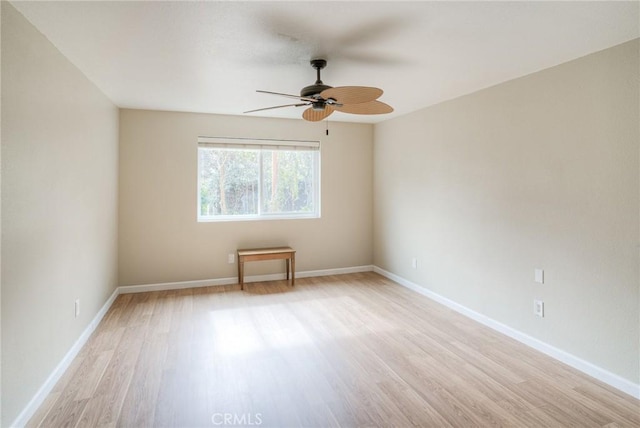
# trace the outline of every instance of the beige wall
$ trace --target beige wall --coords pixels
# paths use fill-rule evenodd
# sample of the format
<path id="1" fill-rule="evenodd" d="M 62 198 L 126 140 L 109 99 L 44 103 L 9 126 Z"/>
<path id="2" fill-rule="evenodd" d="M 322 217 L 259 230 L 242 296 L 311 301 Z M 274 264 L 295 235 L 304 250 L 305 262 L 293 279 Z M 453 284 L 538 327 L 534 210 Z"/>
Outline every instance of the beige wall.
<path id="1" fill-rule="evenodd" d="M 299 120 L 269 119 L 249 117 L 133 110 L 120 110 L 119 285 L 132 285 L 235 277 L 237 273 L 237 264 L 227 264 L 227 255 L 240 247 L 290 245 L 297 250 L 297 271 L 304 271 L 370 265 L 372 261 L 372 125 L 340 123 L 330 123 L 330 136 L 325 136 L 325 123 L 313 124 Z M 321 140 L 321 169 L 322 215 L 320 219 L 278 220 L 197 223 L 197 136 L 272 138 L 314 140 Z M 246 275 L 252 275 L 282 272 L 281 262 L 261 262 L 246 265 Z"/>
<path id="2" fill-rule="evenodd" d="M 639 43 L 635 41 L 380 124 L 375 126 L 374 165 L 374 264 L 482 314 L 572 354 L 631 381 L 639 384 L 639 206 Z M 533 298 L 543 298 L 546 312 L 543 319 L 533 316 Z M 545 269 L 545 285 L 534 284 L 534 268 Z M 418 258 L 418 269 L 411 268 L 412 256 Z"/>
<path id="3" fill-rule="evenodd" d="M 2 426 L 9 426 L 66 354 L 116 287 L 117 252 L 117 165 L 118 109 L 8 3 L 3 0 L 2 5 L 2 266 Z M 74 300 L 81 299 L 81 314 L 74 318 Z"/>

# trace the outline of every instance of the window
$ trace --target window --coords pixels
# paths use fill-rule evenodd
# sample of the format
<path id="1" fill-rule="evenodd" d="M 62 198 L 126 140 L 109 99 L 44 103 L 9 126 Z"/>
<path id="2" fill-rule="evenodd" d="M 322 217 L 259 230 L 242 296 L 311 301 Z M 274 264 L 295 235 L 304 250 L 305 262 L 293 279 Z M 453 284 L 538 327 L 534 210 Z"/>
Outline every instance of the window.
<path id="1" fill-rule="evenodd" d="M 320 154 L 318 141 L 266 140 L 198 137 L 198 221 L 234 220 L 280 218 L 318 218 L 320 211 L 319 172 Z"/>

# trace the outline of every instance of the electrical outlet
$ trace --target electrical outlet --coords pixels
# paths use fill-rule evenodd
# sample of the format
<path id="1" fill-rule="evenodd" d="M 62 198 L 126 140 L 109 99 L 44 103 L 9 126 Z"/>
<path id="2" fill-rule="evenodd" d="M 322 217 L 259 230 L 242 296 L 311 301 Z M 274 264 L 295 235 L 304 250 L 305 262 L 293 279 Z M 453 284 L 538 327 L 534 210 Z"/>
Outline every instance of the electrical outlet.
<path id="1" fill-rule="evenodd" d="M 541 300 L 535 299 L 534 302 L 534 313 L 535 315 L 540 317 L 544 317 L 544 302 Z"/>
<path id="2" fill-rule="evenodd" d="M 413 257 L 415 258 L 412 258 L 412 267 L 413 269 L 417 269 L 417 258 Z"/>
<path id="3" fill-rule="evenodd" d="M 228 256 L 228 263 L 231 264 L 235 263 L 235 254 L 231 253 L 229 253 Z"/>
<path id="4" fill-rule="evenodd" d="M 76 299 L 75 302 L 75 317 L 77 318 L 80 314 L 80 299 Z"/>

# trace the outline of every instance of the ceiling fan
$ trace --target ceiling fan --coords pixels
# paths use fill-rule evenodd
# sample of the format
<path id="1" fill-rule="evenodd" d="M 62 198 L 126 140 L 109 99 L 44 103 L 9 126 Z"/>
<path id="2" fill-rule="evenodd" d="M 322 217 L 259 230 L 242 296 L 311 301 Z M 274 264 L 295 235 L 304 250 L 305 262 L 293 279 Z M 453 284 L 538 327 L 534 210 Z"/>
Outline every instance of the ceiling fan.
<path id="1" fill-rule="evenodd" d="M 320 76 L 320 70 L 326 66 L 327 61 L 323 59 L 314 59 L 309 62 L 318 74 L 315 84 L 302 88 L 299 96 L 261 90 L 256 92 L 282 96 L 299 100 L 301 102 L 258 109 L 243 112 L 248 113 L 280 108 L 309 106 L 302 114 L 303 119 L 310 121 L 321 121 L 336 111 L 347 113 L 366 115 L 392 113 L 394 108 L 377 100 L 384 93 L 381 89 L 372 87 L 358 86 L 331 87 L 323 83 Z"/>

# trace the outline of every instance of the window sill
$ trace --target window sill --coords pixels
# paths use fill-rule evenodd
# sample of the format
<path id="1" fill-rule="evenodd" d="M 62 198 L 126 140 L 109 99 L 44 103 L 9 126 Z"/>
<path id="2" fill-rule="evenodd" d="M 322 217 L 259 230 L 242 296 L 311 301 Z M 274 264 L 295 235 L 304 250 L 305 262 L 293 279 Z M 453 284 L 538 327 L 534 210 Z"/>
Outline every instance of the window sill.
<path id="1" fill-rule="evenodd" d="M 197 218 L 198 223 L 227 222 L 259 221 L 280 220 L 297 220 L 318 219 L 322 217 L 319 214 L 313 213 L 312 214 L 296 215 L 273 215 L 251 216 L 244 216 L 240 215 L 232 216 L 199 217 Z"/>

